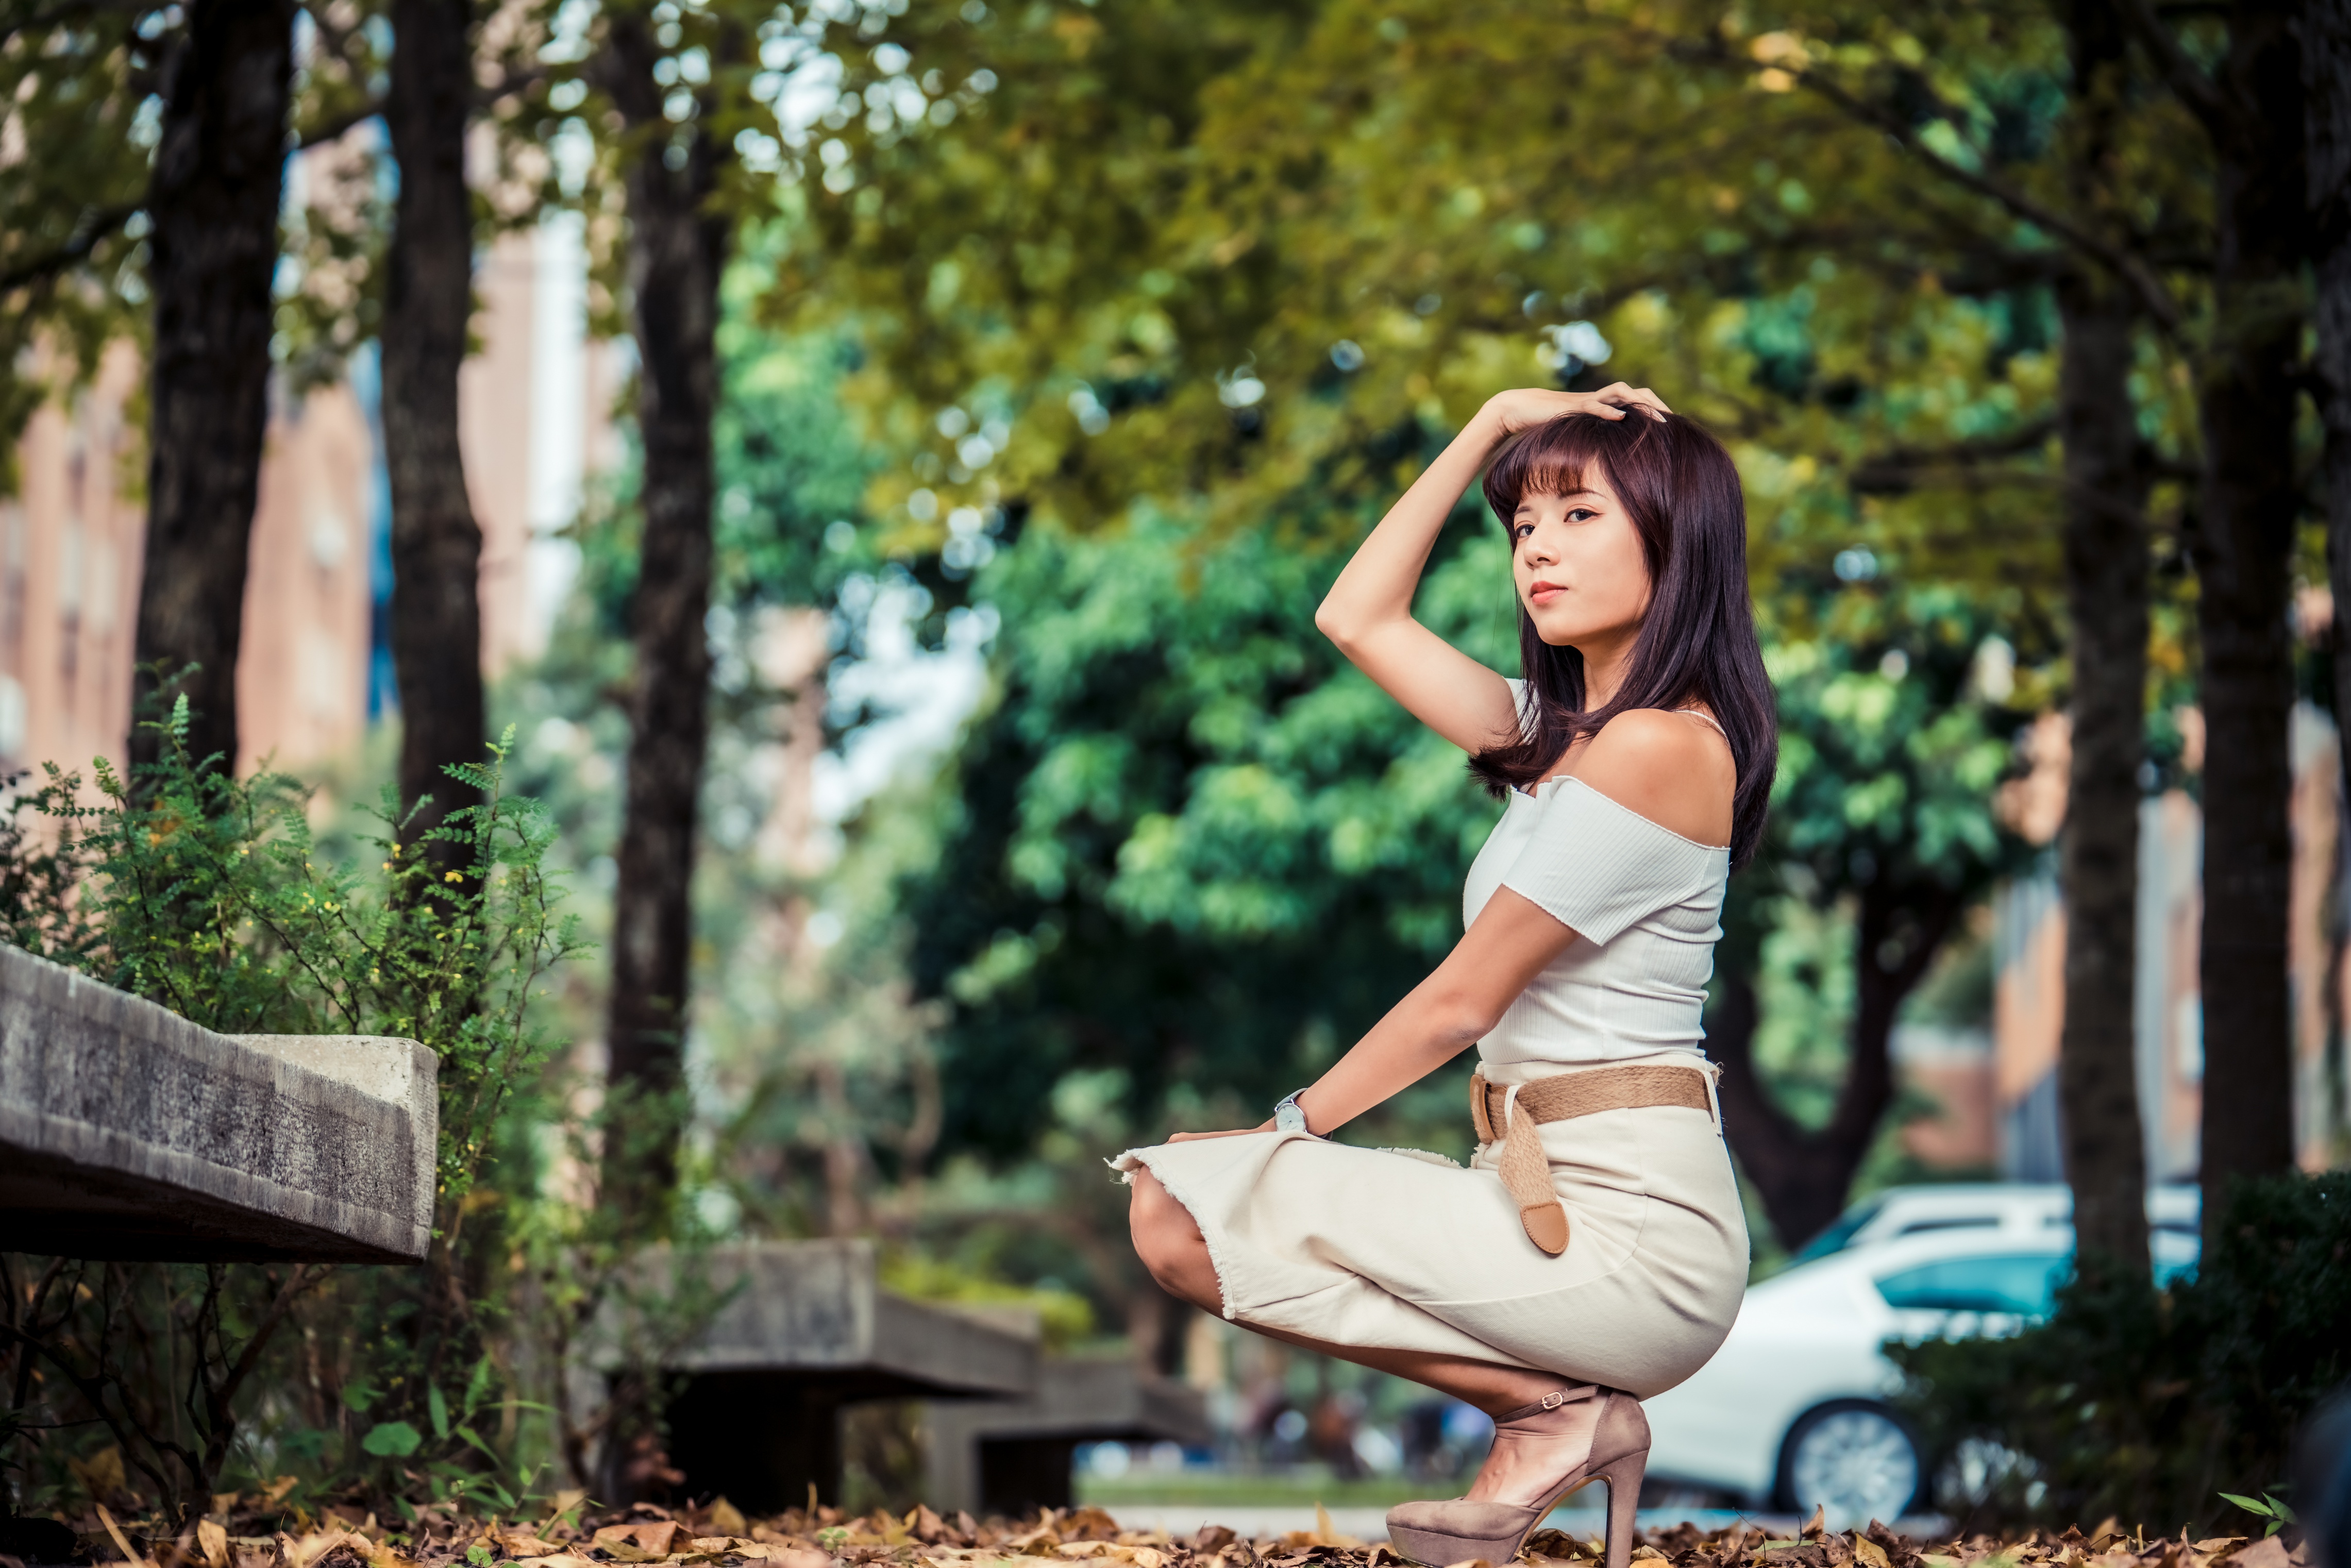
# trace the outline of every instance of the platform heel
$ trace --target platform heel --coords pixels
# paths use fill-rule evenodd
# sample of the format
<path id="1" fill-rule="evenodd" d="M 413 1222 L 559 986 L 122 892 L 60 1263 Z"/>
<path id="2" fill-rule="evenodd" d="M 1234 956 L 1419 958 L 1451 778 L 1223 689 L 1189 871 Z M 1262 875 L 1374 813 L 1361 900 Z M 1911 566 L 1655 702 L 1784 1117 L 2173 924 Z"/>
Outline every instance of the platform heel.
<path id="1" fill-rule="evenodd" d="M 1444 1568 L 1479 1558 L 1498 1567 L 1516 1560 L 1530 1537 L 1562 1499 L 1593 1479 L 1607 1482 L 1609 1500 L 1605 1568 L 1628 1568 L 1639 1493 L 1650 1441 L 1649 1428 L 1638 1402 L 1625 1393 L 1586 1385 L 1545 1396 L 1544 1400 L 1496 1417 L 1497 1427 L 1517 1421 L 1539 1419 L 1564 1406 L 1595 1397 L 1604 1401 L 1586 1459 L 1543 1490 L 1544 1502 L 1530 1506 L 1462 1499 L 1405 1503 L 1386 1515 L 1391 1544 L 1397 1553 L 1428 1568 Z"/>

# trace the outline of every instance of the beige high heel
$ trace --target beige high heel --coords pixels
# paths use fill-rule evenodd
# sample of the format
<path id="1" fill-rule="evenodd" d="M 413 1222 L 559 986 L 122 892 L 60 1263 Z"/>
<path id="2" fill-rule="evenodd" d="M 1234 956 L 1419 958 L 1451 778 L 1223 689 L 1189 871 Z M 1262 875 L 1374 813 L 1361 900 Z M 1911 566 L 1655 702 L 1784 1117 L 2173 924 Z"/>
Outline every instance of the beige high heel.
<path id="1" fill-rule="evenodd" d="M 1391 1543 L 1397 1552 L 1427 1568 L 1443 1568 L 1478 1559 L 1499 1566 L 1515 1560 L 1534 1531 L 1563 1498 L 1595 1478 L 1607 1483 L 1608 1509 L 1604 1568 L 1628 1568 L 1641 1482 L 1650 1444 L 1650 1430 L 1639 1403 L 1625 1393 L 1587 1385 L 1561 1392 L 1495 1417 L 1496 1427 L 1534 1421 L 1596 1396 L 1604 1401 L 1587 1458 L 1544 1492 L 1547 1500 L 1535 1506 L 1458 1500 L 1408 1502 L 1391 1510 L 1386 1516 Z"/>

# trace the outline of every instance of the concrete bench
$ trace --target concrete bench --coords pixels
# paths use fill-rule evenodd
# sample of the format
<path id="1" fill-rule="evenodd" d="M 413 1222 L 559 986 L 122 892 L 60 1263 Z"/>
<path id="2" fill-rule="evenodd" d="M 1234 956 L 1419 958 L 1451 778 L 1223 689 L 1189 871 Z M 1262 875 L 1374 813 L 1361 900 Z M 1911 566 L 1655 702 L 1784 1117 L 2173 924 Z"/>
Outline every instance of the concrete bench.
<path id="1" fill-rule="evenodd" d="M 1041 1507 L 1068 1508 L 1073 1500 L 1072 1460 L 1079 1443 L 1112 1441 L 1207 1445 L 1214 1436 L 1199 1391 L 1140 1371 L 1130 1357 L 1048 1359 L 1042 1363 L 1035 1393 L 1019 1400 L 933 1405 L 925 1412 L 928 1441 L 926 1500 L 936 1510 L 1017 1515 Z"/>
<path id="2" fill-rule="evenodd" d="M 435 1189 L 437 1057 L 413 1040 L 359 1037 L 216 1035 L 169 1011 L 14 948 L 0 946 L 0 1228 L 10 1249 L 104 1260 L 420 1262 L 430 1246 Z"/>
<path id="3" fill-rule="evenodd" d="M 1037 1384 L 1038 1334 L 1032 1314 L 1019 1321 L 904 1299 L 879 1287 L 874 1244 L 859 1239 L 740 1244 L 713 1249 L 702 1262 L 706 1288 L 729 1294 L 710 1322 L 664 1364 L 684 1380 L 666 1410 L 671 1462 L 686 1476 L 681 1489 L 688 1496 L 720 1494 L 752 1514 L 805 1504 L 811 1483 L 823 1501 L 838 1502 L 842 1474 L 838 1414 L 844 1405 L 874 1400 L 991 1398 L 1027 1395 Z"/>

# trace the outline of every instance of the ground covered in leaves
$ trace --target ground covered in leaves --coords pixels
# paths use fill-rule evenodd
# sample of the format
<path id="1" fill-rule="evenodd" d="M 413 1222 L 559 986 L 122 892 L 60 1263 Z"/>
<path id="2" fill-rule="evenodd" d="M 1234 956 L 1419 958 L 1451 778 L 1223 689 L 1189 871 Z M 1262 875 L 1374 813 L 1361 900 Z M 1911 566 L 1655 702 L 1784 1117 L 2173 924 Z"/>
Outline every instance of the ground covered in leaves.
<path id="1" fill-rule="evenodd" d="M 261 1528 L 266 1515 L 230 1508 L 175 1540 L 143 1540 L 98 1509 L 92 1529 L 80 1531 L 83 1561 L 122 1561 L 140 1568 L 606 1568 L 612 1564 L 776 1564 L 778 1568 L 958 1568 L 967 1563 L 1088 1563 L 1098 1568 L 1366 1568 L 1402 1563 L 1387 1547 L 1339 1535 L 1319 1508 L 1320 1529 L 1250 1539 L 1217 1526 L 1187 1538 L 1124 1530 L 1101 1508 L 1051 1511 L 1019 1520 L 943 1516 L 927 1508 L 853 1517 L 825 1507 L 753 1521 L 721 1499 L 705 1508 L 674 1511 L 648 1504 L 600 1511 L 568 1493 L 538 1522 L 503 1521 L 439 1507 L 392 1526 L 344 1506 L 298 1530 Z M 1865 1531 L 1828 1531 L 1818 1515 L 1797 1537 L 1776 1539 L 1752 1524 L 1704 1532 L 1690 1523 L 1642 1534 L 1633 1557 L 1681 1568 L 2309 1568 L 2310 1553 L 2294 1537 L 2154 1538 L 2108 1521 L 2086 1536 L 2076 1529 L 2007 1540 L 1982 1534 L 1937 1542 L 1906 1538 L 1874 1521 Z M 1602 1557 L 1602 1542 L 1548 1529 L 1532 1536 L 1525 1560 L 1534 1568 L 1593 1563 Z"/>

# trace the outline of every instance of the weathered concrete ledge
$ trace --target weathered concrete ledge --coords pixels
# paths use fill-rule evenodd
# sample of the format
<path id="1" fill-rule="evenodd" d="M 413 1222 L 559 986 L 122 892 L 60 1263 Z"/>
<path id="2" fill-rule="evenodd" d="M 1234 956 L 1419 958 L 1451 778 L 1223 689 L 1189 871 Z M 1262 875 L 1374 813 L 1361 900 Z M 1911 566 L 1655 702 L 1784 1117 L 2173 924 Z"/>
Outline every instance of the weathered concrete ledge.
<path id="1" fill-rule="evenodd" d="M 367 1037 L 225 1036 L 16 948 L 0 946 L 0 1244 L 11 1249 L 100 1259 L 415 1262 L 425 1257 L 433 1223 L 437 1139 L 436 1056 L 413 1040 Z"/>
<path id="2" fill-rule="evenodd" d="M 1019 1397 L 1029 1394 L 1038 1375 L 1038 1333 L 1033 1312 L 1014 1317 L 912 1301 L 880 1288 L 874 1245 L 862 1239 L 732 1244 L 700 1256 L 697 1287 L 725 1296 L 710 1321 L 664 1360 L 669 1370 L 684 1375 L 668 1407 L 672 1462 L 684 1472 L 688 1492 L 716 1492 L 754 1511 L 803 1504 L 810 1486 L 827 1501 L 838 1501 L 842 1459 L 838 1416 L 842 1406 L 879 1400 Z M 660 1254 L 648 1259 L 639 1278 L 647 1284 L 666 1279 L 674 1260 Z M 590 1361 L 610 1362 L 611 1339 Z"/>
<path id="3" fill-rule="evenodd" d="M 1035 1392 L 1018 1400 L 934 1404 L 925 1408 L 927 1500 L 941 1511 L 963 1508 L 977 1514 L 1017 1514 L 1041 1507 L 1069 1507 L 1073 1500 L 1072 1459 L 1079 1443 L 1111 1441 L 1208 1445 L 1214 1437 L 1202 1394 L 1193 1388 L 1139 1370 L 1131 1356 L 1050 1358 L 1041 1362 Z"/>

